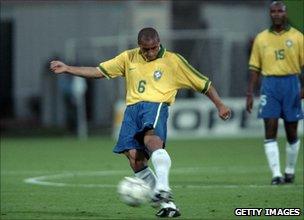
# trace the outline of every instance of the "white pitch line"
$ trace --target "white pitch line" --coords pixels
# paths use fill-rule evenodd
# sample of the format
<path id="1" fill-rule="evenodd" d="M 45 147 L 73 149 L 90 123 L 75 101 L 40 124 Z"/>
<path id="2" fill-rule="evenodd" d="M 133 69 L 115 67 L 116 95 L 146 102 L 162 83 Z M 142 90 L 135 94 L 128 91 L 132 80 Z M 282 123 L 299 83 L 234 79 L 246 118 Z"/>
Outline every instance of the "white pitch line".
<path id="1" fill-rule="evenodd" d="M 208 173 L 212 172 L 221 173 L 228 173 L 228 172 L 240 174 L 245 173 L 254 173 L 259 174 L 264 173 L 268 173 L 267 167 L 265 166 L 240 167 L 238 166 L 221 167 L 221 166 L 216 167 L 216 166 L 209 167 L 205 166 L 207 167 L 193 167 L 175 168 L 171 169 L 171 174 L 190 173 Z M 99 171 L 90 171 L 68 170 L 48 171 L 46 170 L 1 170 L 0 174 L 3 176 L 10 175 L 37 175 L 50 174 L 48 175 L 59 173 L 80 173 L 84 176 L 84 173 L 88 173 L 90 176 L 90 173 L 94 173 L 101 172 Z M 131 173 L 130 169 L 125 169 L 127 170 L 122 170 L 120 171 L 126 174 Z M 113 172 L 117 172 L 117 169 L 116 171 L 100 171 L 102 172 L 108 172 L 112 173 Z M 299 168 L 301 169 L 296 169 L 299 171 L 303 171 L 303 169 Z"/>
<path id="2" fill-rule="evenodd" d="M 101 171 L 79 172 L 75 172 L 71 173 L 69 172 L 65 172 L 61 174 L 49 175 L 27 178 L 22 181 L 29 184 L 48 186 L 59 187 L 74 187 L 95 188 L 115 188 L 118 186 L 113 184 L 78 184 L 68 183 L 54 182 L 49 180 L 55 180 L 74 177 L 77 176 L 103 176 L 124 175 L 128 172 L 124 170 L 115 170 L 111 171 Z M 247 185 L 220 185 L 173 185 L 172 188 L 181 188 L 185 189 L 189 188 L 194 189 L 200 189 L 221 188 L 227 189 L 242 188 L 277 188 L 270 185 L 251 185 L 253 184 Z M 286 185 L 282 187 L 299 187 L 303 188 L 303 185 Z M 185 169 L 178 169 L 176 173 L 183 173 L 183 171 L 187 170 L 188 173 L 191 169 Z M 196 173 L 195 170 L 192 169 L 192 173 Z"/>

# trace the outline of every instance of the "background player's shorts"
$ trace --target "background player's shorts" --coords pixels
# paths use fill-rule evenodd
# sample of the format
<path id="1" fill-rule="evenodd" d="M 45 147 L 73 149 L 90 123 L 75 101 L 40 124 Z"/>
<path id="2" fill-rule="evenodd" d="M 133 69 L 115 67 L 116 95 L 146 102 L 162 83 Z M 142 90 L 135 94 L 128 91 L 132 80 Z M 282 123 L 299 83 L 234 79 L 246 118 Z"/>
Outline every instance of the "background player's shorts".
<path id="1" fill-rule="evenodd" d="M 165 103 L 140 102 L 133 105 L 127 106 L 127 107 L 124 113 L 124 118 L 121 127 L 118 141 L 116 145 L 113 150 L 113 152 L 118 153 L 122 153 L 125 151 L 132 149 L 139 149 L 147 152 L 143 142 L 143 137 L 144 133 L 148 130 L 154 129 L 154 133 L 161 138 L 165 145 L 167 134 L 167 127 L 168 109 L 168 105 Z"/>
<path id="2" fill-rule="evenodd" d="M 262 81 L 260 101 L 258 116 L 260 118 L 282 118 L 289 122 L 297 121 L 304 118 L 303 112 L 301 106 L 300 87 L 300 83 L 297 75 L 292 75 L 288 76 L 281 76 L 283 77 L 271 76 L 263 77 Z"/>

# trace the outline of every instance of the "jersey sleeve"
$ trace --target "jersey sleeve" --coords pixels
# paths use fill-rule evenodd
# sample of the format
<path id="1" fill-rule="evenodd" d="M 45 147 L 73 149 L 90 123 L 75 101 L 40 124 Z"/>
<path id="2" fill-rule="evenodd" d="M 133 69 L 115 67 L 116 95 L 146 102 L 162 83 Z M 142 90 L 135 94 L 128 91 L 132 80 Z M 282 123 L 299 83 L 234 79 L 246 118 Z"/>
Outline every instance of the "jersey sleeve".
<path id="1" fill-rule="evenodd" d="M 127 52 L 123 52 L 114 58 L 104 62 L 100 63 L 98 67 L 96 68 L 98 69 L 104 74 L 106 78 L 114 78 L 120 76 L 124 77 L 125 75 L 125 69 L 127 57 Z"/>
<path id="2" fill-rule="evenodd" d="M 249 69 L 252 70 L 259 72 L 261 71 L 261 60 L 258 42 L 259 42 L 259 40 L 257 36 L 255 39 L 252 47 L 251 54 L 249 62 Z"/>
<path id="3" fill-rule="evenodd" d="M 205 76 L 189 64 L 187 60 L 180 55 L 176 54 L 177 58 L 176 59 L 177 66 L 176 77 L 177 88 L 189 88 L 194 90 L 205 94 L 209 90 L 211 83 L 211 81 Z"/>

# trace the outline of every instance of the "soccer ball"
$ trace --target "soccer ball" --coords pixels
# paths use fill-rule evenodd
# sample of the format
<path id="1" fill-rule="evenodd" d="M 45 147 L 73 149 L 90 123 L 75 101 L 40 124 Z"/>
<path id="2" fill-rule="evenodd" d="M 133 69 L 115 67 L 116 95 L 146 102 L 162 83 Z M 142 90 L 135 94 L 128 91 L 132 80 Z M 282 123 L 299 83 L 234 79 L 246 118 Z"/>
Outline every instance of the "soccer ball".
<path id="1" fill-rule="evenodd" d="M 149 201 L 151 193 L 151 189 L 144 180 L 141 179 L 136 177 L 124 177 L 124 178 L 118 185 L 117 191 L 121 200 L 121 201 L 130 206 L 136 207 L 141 205 Z"/>

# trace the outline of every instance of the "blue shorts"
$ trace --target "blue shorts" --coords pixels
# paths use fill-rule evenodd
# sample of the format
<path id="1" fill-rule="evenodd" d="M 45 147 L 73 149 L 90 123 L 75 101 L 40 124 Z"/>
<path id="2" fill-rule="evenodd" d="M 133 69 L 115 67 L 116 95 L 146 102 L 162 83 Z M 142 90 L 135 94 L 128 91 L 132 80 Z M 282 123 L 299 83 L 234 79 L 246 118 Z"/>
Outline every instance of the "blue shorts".
<path id="1" fill-rule="evenodd" d="M 146 131 L 153 129 L 155 134 L 165 143 L 167 135 L 168 104 L 164 103 L 140 102 L 133 105 L 127 106 L 127 107 L 124 113 L 124 118 L 121 127 L 120 131 L 119 138 L 116 145 L 113 150 L 113 152 L 118 153 L 122 153 L 131 149 L 138 149 L 142 150 L 147 153 L 149 153 L 144 145 L 143 138 Z"/>
<path id="2" fill-rule="evenodd" d="M 289 122 L 297 121 L 303 118 L 304 115 L 301 106 L 300 87 L 300 83 L 297 75 L 291 75 L 289 76 L 281 76 L 283 77 L 271 76 L 263 77 L 262 82 L 261 90 L 260 103 L 258 113 L 258 118 L 281 118 Z"/>

